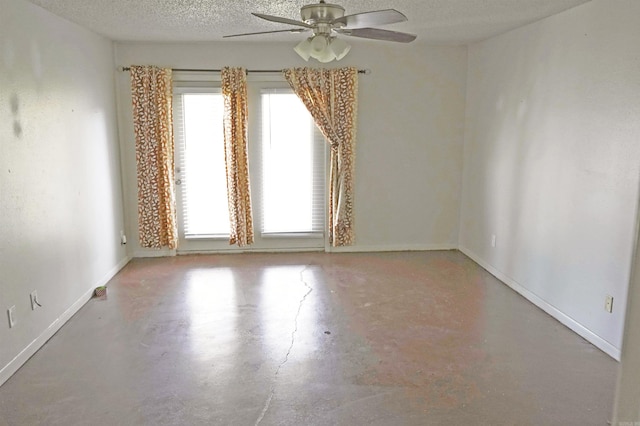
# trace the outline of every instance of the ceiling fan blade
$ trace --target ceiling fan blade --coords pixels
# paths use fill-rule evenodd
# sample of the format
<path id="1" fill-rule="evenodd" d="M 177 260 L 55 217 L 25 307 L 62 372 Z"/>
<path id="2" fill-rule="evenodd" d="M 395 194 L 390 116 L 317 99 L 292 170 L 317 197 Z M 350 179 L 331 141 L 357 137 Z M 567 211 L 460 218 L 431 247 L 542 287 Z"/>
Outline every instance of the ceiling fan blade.
<path id="1" fill-rule="evenodd" d="M 396 42 L 409 43 L 416 39 L 416 35 L 401 32 L 391 31 L 373 28 L 360 28 L 358 29 L 334 29 L 338 33 L 350 36 L 362 38 L 381 40 Z"/>
<path id="2" fill-rule="evenodd" d="M 307 28 L 312 28 L 312 26 L 304 22 L 276 16 L 269 15 L 257 13 L 251 13 L 255 16 L 268 21 L 300 26 Z"/>
<path id="3" fill-rule="evenodd" d="M 285 32 L 296 33 L 300 33 L 310 31 L 309 29 L 303 28 L 292 28 L 294 29 L 277 30 L 271 31 L 255 32 L 238 34 L 228 35 L 224 35 L 223 38 L 228 38 L 246 36 L 266 34 L 275 33 L 281 33 Z"/>
<path id="4" fill-rule="evenodd" d="M 356 28 L 363 28 L 384 25 L 407 21 L 407 17 L 400 12 L 394 9 L 387 9 L 385 10 L 381 10 L 348 15 L 335 19 L 331 24 L 336 24 L 341 23 L 345 25 L 345 28 L 355 29 Z"/>

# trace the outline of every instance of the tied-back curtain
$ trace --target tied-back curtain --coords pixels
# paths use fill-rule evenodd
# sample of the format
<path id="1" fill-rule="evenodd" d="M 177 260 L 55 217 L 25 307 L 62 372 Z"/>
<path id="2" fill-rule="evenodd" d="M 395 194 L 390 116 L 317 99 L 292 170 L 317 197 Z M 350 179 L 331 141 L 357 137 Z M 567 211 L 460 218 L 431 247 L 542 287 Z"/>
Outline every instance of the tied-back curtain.
<path id="1" fill-rule="evenodd" d="M 224 117 L 223 124 L 224 130 L 225 160 L 227 180 L 227 191 L 230 220 L 230 244 L 236 244 L 241 247 L 252 244 L 254 240 L 249 180 L 248 159 L 248 131 L 247 123 L 248 119 L 246 73 L 243 68 L 236 68 L 224 67 L 221 72 L 222 88 L 224 103 Z"/>
<path id="2" fill-rule="evenodd" d="M 140 246 L 150 248 L 177 248 L 177 235 L 174 181 L 174 151 L 172 105 L 172 70 L 159 68 L 154 66 L 131 66 L 130 70 L 137 171 L 138 205 L 138 225 Z"/>
<path id="3" fill-rule="evenodd" d="M 353 213 L 354 171 L 357 122 L 357 106 L 358 76 L 357 69 L 349 67 L 337 69 L 319 69 L 301 68 L 287 69 L 283 71 L 285 78 L 312 115 L 314 121 L 331 146 L 329 229 L 329 240 L 333 247 L 352 245 L 355 239 Z"/>

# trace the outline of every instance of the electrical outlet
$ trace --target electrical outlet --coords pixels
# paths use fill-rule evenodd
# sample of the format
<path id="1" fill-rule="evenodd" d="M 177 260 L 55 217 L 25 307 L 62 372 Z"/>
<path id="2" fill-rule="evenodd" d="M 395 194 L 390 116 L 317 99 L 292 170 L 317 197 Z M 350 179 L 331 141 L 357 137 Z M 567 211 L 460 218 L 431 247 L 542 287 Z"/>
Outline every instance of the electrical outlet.
<path id="1" fill-rule="evenodd" d="M 126 245 L 127 243 L 127 239 L 125 234 L 123 230 L 121 230 L 120 233 L 120 244 L 122 245 Z"/>
<path id="2" fill-rule="evenodd" d="M 495 234 L 492 234 L 491 239 L 491 246 L 495 248 L 496 246 L 496 239 L 497 239 Z"/>
<path id="3" fill-rule="evenodd" d="M 9 327 L 12 328 L 15 326 L 16 322 L 16 306 L 14 305 L 8 309 L 8 313 Z"/>
<path id="4" fill-rule="evenodd" d="M 37 307 L 41 306 L 38 301 L 38 298 L 37 291 L 35 290 L 30 293 L 30 298 L 32 311 L 33 309 L 34 311 Z"/>
<path id="5" fill-rule="evenodd" d="M 610 313 L 612 313 L 613 309 L 613 296 L 608 295 L 606 296 L 605 305 L 605 310 Z"/>

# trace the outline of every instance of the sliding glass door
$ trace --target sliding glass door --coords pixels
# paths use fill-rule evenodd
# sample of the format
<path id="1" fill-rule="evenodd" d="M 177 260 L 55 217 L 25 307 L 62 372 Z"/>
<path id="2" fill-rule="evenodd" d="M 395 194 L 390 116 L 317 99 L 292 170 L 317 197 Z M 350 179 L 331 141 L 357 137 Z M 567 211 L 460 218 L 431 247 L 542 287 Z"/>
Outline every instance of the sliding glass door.
<path id="1" fill-rule="evenodd" d="M 241 250 L 321 249 L 325 247 L 325 179 L 326 143 L 314 124 L 307 110 L 294 93 L 282 82 L 249 82 L 249 161 L 254 222 L 255 244 Z M 179 252 L 202 252 L 241 249 L 228 245 L 229 225 L 222 125 L 223 103 L 222 94 L 216 84 L 177 83 L 174 95 L 174 122 L 176 149 L 176 182 L 179 219 Z"/>

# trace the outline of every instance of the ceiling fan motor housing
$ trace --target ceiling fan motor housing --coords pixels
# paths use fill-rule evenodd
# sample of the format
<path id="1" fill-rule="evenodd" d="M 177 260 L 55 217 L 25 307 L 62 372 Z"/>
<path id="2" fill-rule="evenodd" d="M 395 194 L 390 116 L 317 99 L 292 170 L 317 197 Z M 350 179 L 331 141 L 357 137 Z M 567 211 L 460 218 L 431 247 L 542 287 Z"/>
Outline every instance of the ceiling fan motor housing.
<path id="1" fill-rule="evenodd" d="M 328 4 L 321 1 L 319 4 L 310 4 L 302 7 L 300 12 L 302 20 L 308 24 L 312 25 L 319 24 L 326 24 L 344 16 L 345 10 L 342 6 L 333 4 Z M 342 24 L 338 24 L 335 26 L 342 26 Z"/>

